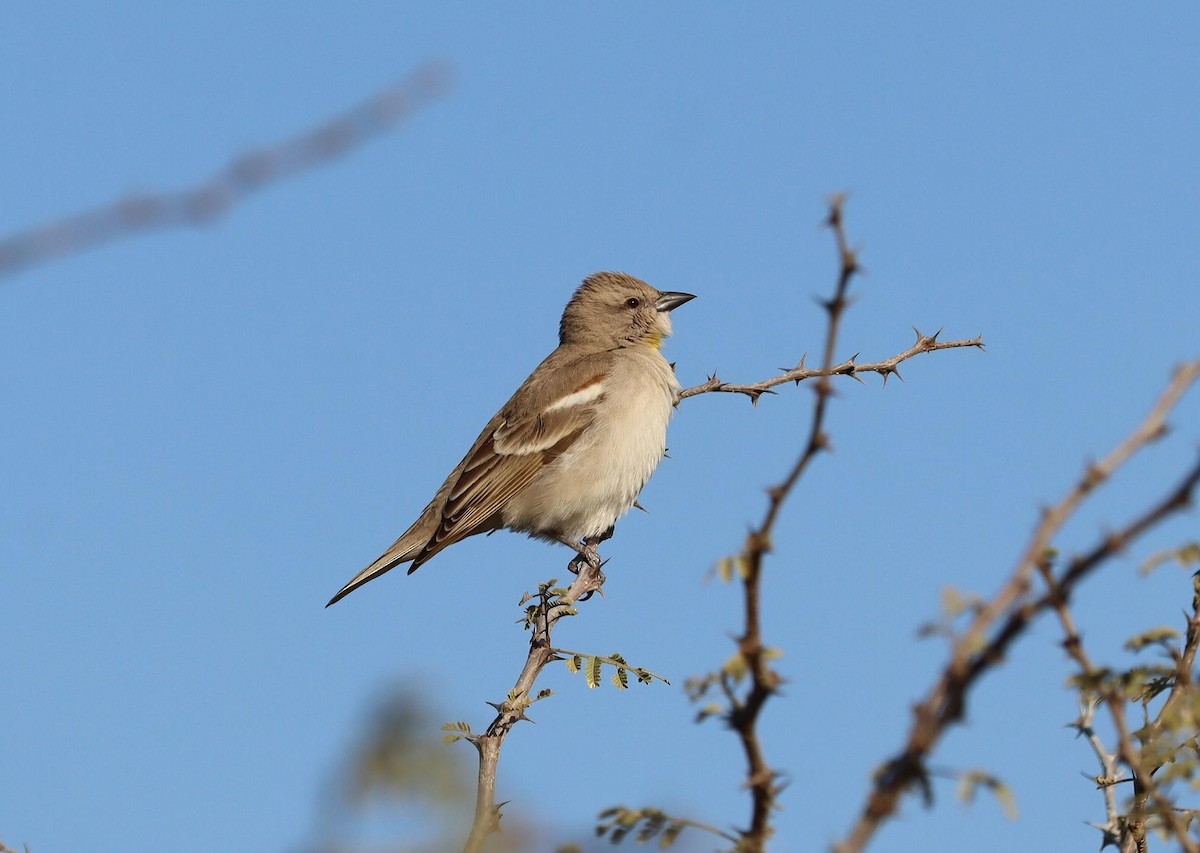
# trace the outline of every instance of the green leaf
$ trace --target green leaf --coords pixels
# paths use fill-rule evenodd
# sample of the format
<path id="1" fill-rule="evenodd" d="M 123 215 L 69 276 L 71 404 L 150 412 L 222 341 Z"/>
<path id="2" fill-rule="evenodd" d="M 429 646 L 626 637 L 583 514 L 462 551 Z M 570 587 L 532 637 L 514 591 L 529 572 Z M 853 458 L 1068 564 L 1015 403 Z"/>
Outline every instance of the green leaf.
<path id="1" fill-rule="evenodd" d="M 722 670 L 735 682 L 739 682 L 747 675 L 747 668 L 745 659 L 740 652 L 735 652 L 723 665 Z"/>
<path id="2" fill-rule="evenodd" d="M 468 738 L 472 736 L 470 725 L 462 721 L 454 721 L 442 725 L 441 730 L 448 733 L 442 737 L 443 742 L 448 744 L 453 743 L 461 739 Z"/>
<path id="3" fill-rule="evenodd" d="M 1127 651 L 1138 652 L 1152 645 L 1160 645 L 1167 649 L 1170 642 L 1180 637 L 1180 632 L 1172 627 L 1160 626 L 1149 630 L 1130 638 L 1125 644 Z"/>
<path id="4" fill-rule="evenodd" d="M 1156 552 L 1145 560 L 1139 569 L 1141 574 L 1148 574 L 1165 563 L 1174 561 L 1185 569 L 1200 563 L 1200 542 L 1190 542 L 1178 548 Z"/>
<path id="5" fill-rule="evenodd" d="M 1000 805 L 1005 816 L 1010 820 L 1016 820 L 1018 816 L 1016 801 L 1012 791 L 1001 779 L 983 770 L 969 770 L 960 775 L 958 790 L 958 797 L 962 802 L 972 803 L 980 786 L 989 789 Z"/>
<path id="6" fill-rule="evenodd" d="M 589 688 L 594 688 L 599 685 L 601 676 L 602 662 L 597 656 L 589 656 L 587 667 L 585 674 L 586 682 Z"/>

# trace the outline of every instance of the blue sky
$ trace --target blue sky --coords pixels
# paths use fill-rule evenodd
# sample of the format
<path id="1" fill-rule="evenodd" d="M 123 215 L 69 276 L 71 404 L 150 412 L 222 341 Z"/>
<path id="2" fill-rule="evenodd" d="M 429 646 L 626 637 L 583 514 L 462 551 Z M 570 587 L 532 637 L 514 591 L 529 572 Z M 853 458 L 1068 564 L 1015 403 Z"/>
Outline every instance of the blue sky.
<path id="1" fill-rule="evenodd" d="M 0 9 L 0 235 L 140 191 L 179 188 L 210 176 L 238 153 L 287 137 L 367 97 L 430 57 L 454 64 L 456 88 L 405 126 L 327 167 L 263 191 L 206 229 L 153 232 L 0 279 L 0 673 L 0 839 L 36 851 L 296 851 L 317 832 L 323 799 L 381 694 L 420 689 L 446 718 L 484 726 L 524 660 L 517 599 L 565 565 L 562 552 L 508 533 L 461 543 L 409 578 L 394 572 L 325 611 L 324 601 L 407 527 L 495 409 L 553 346 L 561 307 L 584 274 L 614 268 L 699 297 L 677 312 L 668 352 L 683 382 L 761 379 L 821 348 L 823 318 L 811 298 L 830 289 L 836 266 L 822 199 L 849 190 L 848 231 L 870 273 L 857 283 L 839 354 L 882 359 L 910 345 L 913 325 L 953 337 L 985 336 L 989 351 L 949 351 L 909 362 L 903 383 L 845 383 L 827 422 L 837 451 L 817 462 L 788 505 L 768 567 L 765 631 L 791 684 L 762 720 L 768 760 L 790 775 L 776 849 L 815 850 L 850 827 L 874 767 L 900 745 L 909 711 L 944 659 L 944 647 L 914 632 L 937 614 L 943 586 L 990 593 L 1011 568 L 1038 512 L 1142 416 L 1178 361 L 1197 356 L 1200 13 L 1191 5 L 965 4 L 559 5 L 233 4 L 42 3 Z M 499 792 L 514 820 L 540 821 L 550 842 L 586 839 L 594 813 L 611 804 L 655 804 L 729 827 L 748 817 L 736 742 L 715 724 L 693 726 L 681 683 L 725 660 L 741 609 L 734 589 L 703 581 L 716 559 L 735 550 L 804 437 L 812 394 L 801 387 L 751 406 L 725 394 L 686 400 L 671 427 L 669 458 L 610 544 L 607 592 L 555 636 L 564 647 L 621 654 L 672 679 L 673 687 L 591 690 L 563 671 L 543 678 L 558 694 L 506 743 Z M 935 756 L 938 768 L 986 767 L 1013 786 L 1022 816 L 1010 823 L 989 800 L 966 809 L 941 782 L 934 811 L 910 800 L 873 849 L 1089 849 L 1102 813 L 1091 754 L 1062 727 L 1075 713 L 1056 626 L 1040 622 L 971 698 L 969 717 Z M 1173 522 L 1083 588 L 1076 610 L 1095 656 L 1114 663 L 1130 633 L 1179 620 L 1191 583 L 1177 568 L 1137 579 L 1141 556 L 1197 535 L 1195 514 Z M 1063 535 L 1062 550 L 1081 548 L 1160 494 L 1189 461 L 1200 434 L 1200 400 L 1187 399 L 1175 416 L 1176 433 L 1119 476 Z M 386 837 L 366 818 L 343 827 L 349 839 Z"/>

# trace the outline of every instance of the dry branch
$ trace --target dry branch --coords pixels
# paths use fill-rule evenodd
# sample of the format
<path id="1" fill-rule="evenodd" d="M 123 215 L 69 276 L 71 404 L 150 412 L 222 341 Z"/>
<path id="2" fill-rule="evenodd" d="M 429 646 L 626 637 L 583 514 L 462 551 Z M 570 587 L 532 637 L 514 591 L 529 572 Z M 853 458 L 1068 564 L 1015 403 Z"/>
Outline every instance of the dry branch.
<path id="1" fill-rule="evenodd" d="M 239 155 L 224 169 L 205 182 L 183 190 L 130 195 L 109 204 L 48 223 L 0 239 L 0 279 L 25 268 L 141 232 L 172 227 L 209 225 L 251 194 L 291 176 L 322 166 L 402 123 L 420 109 L 441 97 L 450 87 L 453 72 L 445 63 L 429 62 L 417 68 L 405 78 L 358 105 L 302 133 L 267 147 Z"/>

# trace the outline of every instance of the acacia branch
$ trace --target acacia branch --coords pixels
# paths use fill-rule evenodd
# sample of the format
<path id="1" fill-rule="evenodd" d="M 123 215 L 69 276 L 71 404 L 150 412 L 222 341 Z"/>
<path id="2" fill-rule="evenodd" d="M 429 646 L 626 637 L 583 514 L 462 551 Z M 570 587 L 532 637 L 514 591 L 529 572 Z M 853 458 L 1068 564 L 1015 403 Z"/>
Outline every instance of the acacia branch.
<path id="1" fill-rule="evenodd" d="M 236 156 L 227 167 L 206 181 L 183 190 L 132 194 L 97 208 L 72 215 L 0 239 L 0 279 L 25 268 L 151 229 L 209 225 L 251 194 L 284 179 L 324 165 L 407 120 L 420 109 L 441 97 L 452 83 L 452 71 L 445 63 L 429 62 L 366 101 L 299 134 L 275 144 Z"/>
<path id="2" fill-rule="evenodd" d="M 498 763 L 504 740 L 518 721 L 530 719 L 524 713 L 536 699 L 532 693 L 533 686 L 544 667 L 559 658 L 551 644 L 551 630 L 560 618 L 576 613 L 573 604 L 602 589 L 605 578 L 599 567 L 593 568 L 585 563 L 574 580 L 565 590 L 557 591 L 550 588 L 550 583 L 541 585 L 537 603 L 527 614 L 531 635 L 527 659 L 513 687 L 502 703 L 490 703 L 498 712 L 484 734 L 468 737 L 478 750 L 479 758 L 476 805 L 472 827 L 463 853 L 478 853 L 491 832 L 498 831 L 501 813 L 495 799 L 495 789 Z"/>
<path id="3" fill-rule="evenodd" d="M 904 748 L 879 771 L 860 817 L 836 850 L 846 853 L 863 850 L 883 821 L 895 812 L 902 794 L 912 786 L 926 786 L 928 773 L 925 763 L 947 728 L 963 718 L 967 694 L 979 677 L 1002 661 L 1012 643 L 1027 629 L 1033 619 L 1069 596 L 1075 585 L 1099 566 L 1164 519 L 1188 507 L 1200 478 L 1200 461 L 1188 473 L 1178 486 L 1123 529 L 1107 536 L 1088 553 L 1071 560 L 1046 596 L 1031 598 L 1032 575 L 1053 555 L 1051 544 L 1066 521 L 1089 495 L 1134 454 L 1166 433 L 1166 418 L 1187 389 L 1200 378 L 1200 358 L 1177 369 L 1168 386 L 1139 426 L 1100 462 L 1089 464 L 1081 478 L 1060 502 L 1046 511 L 1009 579 L 989 602 L 977 608 L 968 627 L 954 642 L 948 663 L 927 696 L 914 708 L 914 718 Z M 1122 761 L 1138 760 L 1129 752 L 1121 754 Z"/>

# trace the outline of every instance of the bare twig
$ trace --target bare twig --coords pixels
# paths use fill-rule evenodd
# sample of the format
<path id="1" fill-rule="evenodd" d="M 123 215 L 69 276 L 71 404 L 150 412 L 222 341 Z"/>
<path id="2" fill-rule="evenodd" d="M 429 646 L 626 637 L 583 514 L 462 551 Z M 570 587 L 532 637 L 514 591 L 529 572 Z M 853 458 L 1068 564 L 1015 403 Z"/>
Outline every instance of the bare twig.
<path id="1" fill-rule="evenodd" d="M 1200 477 L 1200 463 L 1191 469 L 1182 482 L 1151 508 L 1121 530 L 1108 536 L 1088 553 L 1071 560 L 1051 590 L 1043 598 L 1031 598 L 1032 575 L 1050 559 L 1052 541 L 1083 500 L 1140 449 L 1166 434 L 1166 417 L 1186 390 L 1200 378 L 1200 358 L 1179 368 L 1166 389 L 1141 424 L 1105 458 L 1087 466 L 1082 478 L 1058 504 L 1046 510 L 1027 548 L 1009 578 L 993 598 L 975 610 L 969 626 L 952 645 L 950 659 L 936 683 L 914 710 L 914 717 L 904 749 L 881 769 L 859 819 L 836 849 L 842 853 L 863 850 L 882 822 L 894 813 L 904 792 L 911 786 L 927 787 L 926 759 L 948 727 L 962 719 L 967 695 L 980 675 L 1002 662 L 1009 647 L 1038 615 L 1069 595 L 1077 582 L 1165 518 L 1188 507 Z M 1120 756 L 1124 762 L 1137 761 L 1137 756 L 1127 751 Z"/>
<path id="2" fill-rule="evenodd" d="M 252 193 L 301 172 L 322 166 L 378 135 L 401 124 L 421 108 L 443 96 L 454 76 L 447 64 L 432 61 L 421 66 L 400 81 L 362 103 L 298 135 L 265 148 L 240 155 L 209 180 L 185 190 L 130 195 L 102 207 L 80 213 L 0 239 L 0 278 L 30 266 L 151 229 L 208 225 Z"/>
<path id="3" fill-rule="evenodd" d="M 548 584 L 542 584 L 538 604 L 531 609 L 529 620 L 532 635 L 526 663 L 507 697 L 502 703 L 491 703 L 498 713 L 484 734 L 468 737 L 479 751 L 479 770 L 474 821 L 463 853 L 476 853 L 481 850 L 487 837 L 499 828 L 500 808 L 495 799 L 496 775 L 501 748 L 506 737 L 518 721 L 528 719 L 525 712 L 535 700 L 532 691 L 535 682 L 546 665 L 558 658 L 551 644 L 551 629 L 561 617 L 574 614 L 574 603 L 602 589 L 605 578 L 602 572 L 585 564 L 568 588 L 557 592 Z"/>

